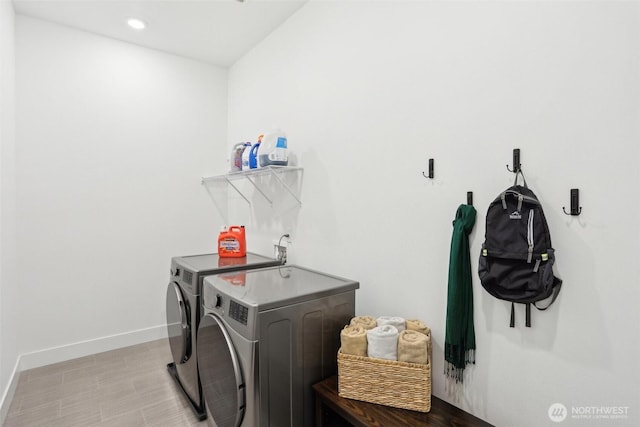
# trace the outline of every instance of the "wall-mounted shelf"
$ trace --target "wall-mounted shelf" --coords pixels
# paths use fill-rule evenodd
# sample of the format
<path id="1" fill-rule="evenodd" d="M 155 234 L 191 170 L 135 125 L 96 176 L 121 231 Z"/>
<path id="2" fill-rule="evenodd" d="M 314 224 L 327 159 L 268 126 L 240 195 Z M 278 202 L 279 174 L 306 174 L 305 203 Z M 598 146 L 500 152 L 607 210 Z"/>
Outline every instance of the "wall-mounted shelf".
<path id="1" fill-rule="evenodd" d="M 236 194 L 250 206 L 254 205 L 256 197 L 265 200 L 271 208 L 280 203 L 292 204 L 302 207 L 300 192 L 303 173 L 303 168 L 292 166 L 267 166 L 261 168 L 215 176 L 203 177 L 202 182 L 223 215 L 227 217 L 227 201 L 229 197 L 229 191 Z"/>

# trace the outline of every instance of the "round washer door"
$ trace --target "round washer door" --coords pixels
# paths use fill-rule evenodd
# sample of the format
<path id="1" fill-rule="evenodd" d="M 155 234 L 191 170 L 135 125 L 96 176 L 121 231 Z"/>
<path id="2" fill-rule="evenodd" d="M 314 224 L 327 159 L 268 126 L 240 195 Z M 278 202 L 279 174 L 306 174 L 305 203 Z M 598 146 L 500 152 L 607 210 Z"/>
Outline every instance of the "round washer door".
<path id="1" fill-rule="evenodd" d="M 186 362 L 191 357 L 191 329 L 189 323 L 189 310 L 179 286 L 175 281 L 168 284 L 167 292 L 166 309 L 168 334 L 171 351 L 176 364 L 181 364 Z"/>
<path id="2" fill-rule="evenodd" d="M 213 314 L 207 314 L 202 318 L 198 330 L 198 339 L 197 353 L 200 376 L 204 398 L 210 415 L 217 427 L 239 427 L 244 415 L 245 401 L 245 388 L 239 362 L 231 340 L 221 320 Z"/>

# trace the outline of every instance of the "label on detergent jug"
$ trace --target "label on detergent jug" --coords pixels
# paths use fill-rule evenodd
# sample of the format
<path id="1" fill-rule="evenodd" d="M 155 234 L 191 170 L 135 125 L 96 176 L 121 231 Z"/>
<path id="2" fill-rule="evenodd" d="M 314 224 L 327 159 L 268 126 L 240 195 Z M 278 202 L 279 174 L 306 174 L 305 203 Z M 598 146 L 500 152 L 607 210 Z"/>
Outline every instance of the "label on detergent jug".
<path id="1" fill-rule="evenodd" d="M 275 152 L 268 155 L 270 160 L 275 161 L 287 161 L 287 137 L 278 137 L 276 143 Z"/>
<path id="2" fill-rule="evenodd" d="M 231 238 L 227 238 L 229 239 L 222 239 L 219 244 L 219 250 L 221 251 L 232 252 L 240 252 L 240 243 L 237 239 Z"/>

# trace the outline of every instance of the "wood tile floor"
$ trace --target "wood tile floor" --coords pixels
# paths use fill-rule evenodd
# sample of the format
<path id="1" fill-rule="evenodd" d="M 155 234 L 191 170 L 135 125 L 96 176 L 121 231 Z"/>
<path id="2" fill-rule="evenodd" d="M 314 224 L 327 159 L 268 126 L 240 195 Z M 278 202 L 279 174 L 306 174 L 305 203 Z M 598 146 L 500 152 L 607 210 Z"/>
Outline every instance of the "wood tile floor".
<path id="1" fill-rule="evenodd" d="M 198 422 L 177 385 L 165 367 L 172 359 L 167 339 L 163 339 L 28 370 L 21 373 L 13 400 L 3 427 L 24 427 L 53 426 L 68 427 L 143 426 L 175 427 L 206 426 L 206 421 Z"/>

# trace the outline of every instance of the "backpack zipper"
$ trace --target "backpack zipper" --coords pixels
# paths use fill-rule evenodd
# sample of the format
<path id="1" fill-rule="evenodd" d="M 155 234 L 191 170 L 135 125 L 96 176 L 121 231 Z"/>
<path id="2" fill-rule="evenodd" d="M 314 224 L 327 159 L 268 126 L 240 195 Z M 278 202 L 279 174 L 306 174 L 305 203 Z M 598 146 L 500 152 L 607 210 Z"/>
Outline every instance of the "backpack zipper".
<path id="1" fill-rule="evenodd" d="M 534 230 L 533 225 L 534 227 L 534 210 L 530 209 L 529 213 L 528 222 L 527 238 L 528 242 L 528 251 L 527 262 L 530 263 L 532 262 L 532 258 L 534 245 L 534 239 L 533 234 Z"/>
<path id="2" fill-rule="evenodd" d="M 533 270 L 534 273 L 537 273 L 540 265 L 541 263 L 541 259 L 536 259 L 536 260 Z"/>
<path id="3" fill-rule="evenodd" d="M 522 208 L 522 204 L 524 199 L 524 196 L 522 194 L 518 194 L 518 198 L 517 211 L 520 212 Z"/>

